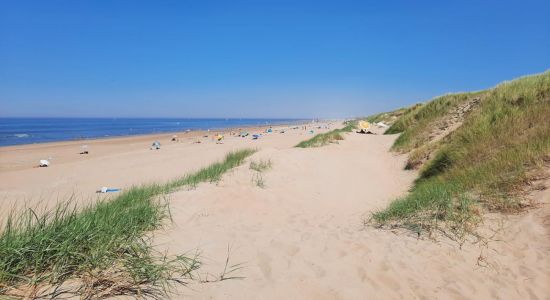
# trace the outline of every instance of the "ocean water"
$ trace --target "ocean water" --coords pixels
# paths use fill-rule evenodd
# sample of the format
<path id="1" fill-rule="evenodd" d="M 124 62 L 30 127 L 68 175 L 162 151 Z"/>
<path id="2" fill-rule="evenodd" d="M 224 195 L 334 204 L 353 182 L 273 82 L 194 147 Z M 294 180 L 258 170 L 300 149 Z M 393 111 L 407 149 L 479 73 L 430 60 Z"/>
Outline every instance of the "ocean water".
<path id="1" fill-rule="evenodd" d="M 163 133 L 190 130 L 223 129 L 244 126 L 291 124 L 303 121 L 298 119 L 187 119 L 160 118 L 156 119 L 120 118 L 0 118 L 0 146 L 16 145 L 60 141 L 76 140 L 157 133 Z"/>

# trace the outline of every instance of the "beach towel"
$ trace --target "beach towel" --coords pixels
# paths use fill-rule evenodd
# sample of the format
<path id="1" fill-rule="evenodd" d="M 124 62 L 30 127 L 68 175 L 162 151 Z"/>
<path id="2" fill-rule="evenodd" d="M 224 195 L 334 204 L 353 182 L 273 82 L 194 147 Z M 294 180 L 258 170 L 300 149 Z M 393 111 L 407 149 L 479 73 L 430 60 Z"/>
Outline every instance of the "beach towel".
<path id="1" fill-rule="evenodd" d="M 117 192 L 121 190 L 122 189 L 116 188 L 112 188 L 102 187 L 101 189 L 96 192 L 101 193 Z"/>

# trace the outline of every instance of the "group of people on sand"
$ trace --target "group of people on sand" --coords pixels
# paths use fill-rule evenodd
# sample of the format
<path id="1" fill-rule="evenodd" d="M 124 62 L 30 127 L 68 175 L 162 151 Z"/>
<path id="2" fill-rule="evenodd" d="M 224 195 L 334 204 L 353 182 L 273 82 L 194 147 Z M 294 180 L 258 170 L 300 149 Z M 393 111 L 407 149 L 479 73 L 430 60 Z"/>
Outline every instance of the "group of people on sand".
<path id="1" fill-rule="evenodd" d="M 243 128 L 239 128 L 238 131 L 230 131 L 229 134 L 230 136 L 247 137 L 250 135 L 247 131 L 243 130 Z M 225 138 L 224 132 L 215 134 L 212 138 L 217 144 L 223 144 L 223 141 Z M 264 132 L 252 135 L 252 139 L 259 139 L 263 134 L 263 133 L 267 134 L 275 132 L 272 126 L 264 130 Z M 150 150 L 160 150 L 161 144 L 157 139 L 150 145 Z M 43 159 L 39 161 L 39 167 L 46 167 L 50 166 L 50 159 Z M 81 150 L 79 154 L 89 154 L 88 145 L 82 145 Z M 171 140 L 173 142 L 180 142 L 180 138 L 176 135 L 172 135 Z M 308 126 L 304 124 L 301 128 L 303 131 L 308 130 Z M 278 133 L 284 134 L 287 130 L 281 129 Z M 289 127 L 289 129 L 298 129 L 301 127 L 296 126 L 294 127 Z M 199 138 L 194 143 L 200 143 L 202 142 Z M 204 135 L 203 138 L 208 138 L 210 135 Z M 185 133 L 188 133 L 192 130 L 186 130 Z M 324 128 L 329 128 L 326 124 Z M 207 132 L 211 132 L 208 129 Z M 321 126 L 318 127 L 320 130 Z"/>

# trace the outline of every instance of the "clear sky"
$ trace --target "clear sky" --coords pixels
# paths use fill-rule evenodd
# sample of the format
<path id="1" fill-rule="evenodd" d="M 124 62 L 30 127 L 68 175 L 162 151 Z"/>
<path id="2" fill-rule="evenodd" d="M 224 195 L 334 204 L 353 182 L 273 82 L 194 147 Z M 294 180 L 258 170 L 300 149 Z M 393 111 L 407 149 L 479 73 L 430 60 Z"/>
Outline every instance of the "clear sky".
<path id="1" fill-rule="evenodd" d="M 484 89 L 505 80 L 550 69 L 550 1 L 331 1 L 267 0 L 119 1 L 54 1 L 0 1 L 0 116 L 94 117 L 342 117 L 366 115 L 426 100 L 448 92 Z"/>

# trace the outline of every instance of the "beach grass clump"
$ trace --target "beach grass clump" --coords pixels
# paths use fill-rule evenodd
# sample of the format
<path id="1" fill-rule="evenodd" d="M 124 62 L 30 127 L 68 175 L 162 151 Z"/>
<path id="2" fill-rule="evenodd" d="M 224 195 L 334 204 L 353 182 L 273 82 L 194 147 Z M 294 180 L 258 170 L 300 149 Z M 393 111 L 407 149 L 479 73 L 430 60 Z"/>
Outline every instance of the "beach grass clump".
<path id="1" fill-rule="evenodd" d="M 217 181 L 223 173 L 240 164 L 255 151 L 247 149 L 230 153 L 220 162 L 166 184 L 149 184 L 130 188 L 113 199 L 100 201 L 80 209 L 70 203 L 61 203 L 53 210 L 40 213 L 30 209 L 20 213 L 12 213 L 0 231 L 0 294 L 32 298 L 42 296 L 54 298 L 67 294 L 78 295 L 85 298 L 127 295 L 162 298 L 168 293 L 172 284 L 183 283 L 192 277 L 192 272 L 201 266 L 196 255 L 182 255 L 170 257 L 156 251 L 151 242 L 151 232 L 163 228 L 170 216 L 168 202 L 163 196 L 177 188 L 202 182 Z"/>
<path id="2" fill-rule="evenodd" d="M 475 93 L 474 96 L 482 96 L 482 102 L 464 118 L 463 124 L 445 138 L 437 142 L 432 156 L 421 169 L 419 178 L 408 195 L 395 201 L 385 209 L 373 214 L 373 219 L 380 224 L 405 225 L 415 224 L 419 227 L 429 227 L 442 221 L 453 224 L 453 220 L 463 220 L 450 227 L 460 232 L 471 231 L 473 222 L 481 220 L 475 216 L 482 208 L 502 212 L 517 212 L 530 204 L 523 197 L 526 188 L 532 180 L 540 177 L 550 164 L 550 85 L 550 71 L 542 74 L 524 77 L 508 82 L 503 83 L 489 90 Z M 454 95 L 436 99 L 437 104 L 428 103 L 423 107 L 430 107 L 430 113 L 416 113 L 415 121 L 399 122 L 410 124 L 403 128 L 402 136 L 395 141 L 394 149 L 416 150 L 422 148 L 417 142 L 433 122 L 427 121 L 423 118 L 434 120 L 433 115 L 440 115 L 457 102 L 462 102 L 465 98 L 472 97 L 471 92 L 463 95 Z"/>
<path id="3" fill-rule="evenodd" d="M 255 171 L 252 178 L 252 182 L 257 186 L 261 188 L 265 188 L 266 187 L 264 179 L 262 173 L 272 168 L 272 164 L 271 160 L 262 160 L 258 161 L 251 161 L 249 167 L 251 170 Z"/>
<path id="4" fill-rule="evenodd" d="M 318 134 L 313 137 L 310 139 L 301 142 L 296 145 L 296 147 L 301 148 L 306 148 L 319 147 L 342 140 L 344 139 L 342 135 L 340 130 L 336 129 L 325 133 Z"/>
<path id="5" fill-rule="evenodd" d="M 346 126 L 342 127 L 344 128 L 338 129 L 342 132 L 351 132 L 355 129 L 357 128 L 357 123 L 358 125 L 359 120 L 349 120 L 342 123 Z"/>
<path id="6" fill-rule="evenodd" d="M 266 187 L 265 181 L 261 172 L 256 172 L 253 174 L 252 181 L 257 187 L 264 188 Z"/>
<path id="7" fill-rule="evenodd" d="M 249 167 L 252 170 L 259 172 L 263 172 L 272 168 L 272 164 L 271 160 L 261 160 L 259 161 L 251 161 Z"/>
<path id="8" fill-rule="evenodd" d="M 370 123 L 375 123 L 382 122 L 386 124 L 391 125 L 401 118 L 404 114 L 407 114 L 421 106 L 423 104 L 416 104 L 412 106 L 407 108 L 400 108 L 393 111 L 380 113 L 369 116 L 364 119 Z"/>
<path id="9" fill-rule="evenodd" d="M 357 120 L 352 120 L 354 121 L 349 121 L 345 122 L 345 126 L 339 129 L 335 129 L 325 133 L 318 134 L 311 138 L 302 142 L 298 143 L 295 147 L 302 148 L 306 148 L 319 147 L 327 145 L 344 139 L 342 133 L 351 132 L 355 129 L 357 125 Z"/>
<path id="10" fill-rule="evenodd" d="M 389 206 L 383 210 L 374 213 L 372 217 L 375 222 L 381 226 L 392 227 L 402 227 L 411 230 L 419 235 L 424 231 L 432 233 L 434 230 L 438 230 L 450 238 L 461 242 L 467 235 L 473 231 L 477 223 L 481 220 L 478 208 L 475 201 L 458 185 L 440 180 L 433 180 L 420 183 L 415 186 L 408 195 L 397 199 L 391 202 Z"/>
<path id="11" fill-rule="evenodd" d="M 213 183 L 219 181 L 222 175 L 231 169 L 242 164 L 246 158 L 257 151 L 253 149 L 245 149 L 227 154 L 224 160 L 213 164 L 196 172 L 170 182 L 166 186 L 168 189 L 177 188 L 184 186 L 189 186 L 193 187 L 202 182 L 208 182 Z"/>
<path id="12" fill-rule="evenodd" d="M 374 115 L 368 116 L 365 120 L 370 123 L 375 123 L 380 122 L 387 118 L 387 117 L 389 113 L 385 112 L 386 113 L 379 113 Z"/>

